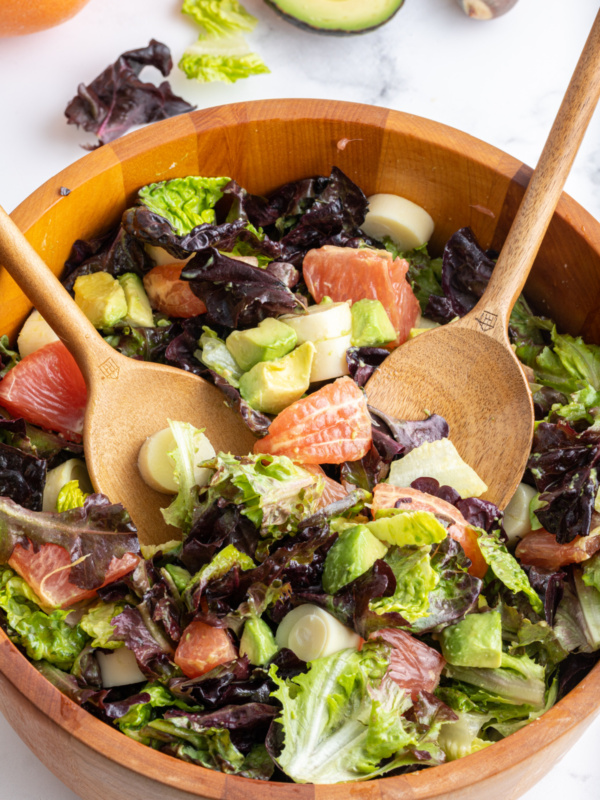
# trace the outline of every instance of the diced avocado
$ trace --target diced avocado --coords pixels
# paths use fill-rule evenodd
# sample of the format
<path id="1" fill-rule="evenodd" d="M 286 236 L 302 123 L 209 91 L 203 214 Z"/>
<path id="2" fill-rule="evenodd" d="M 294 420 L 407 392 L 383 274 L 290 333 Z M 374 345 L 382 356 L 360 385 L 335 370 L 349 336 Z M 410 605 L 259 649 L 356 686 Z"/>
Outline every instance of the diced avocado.
<path id="1" fill-rule="evenodd" d="M 286 20 L 301 28 L 315 32 L 340 35 L 363 33 L 376 28 L 390 20 L 403 4 L 404 0 L 345 0 L 341 2 L 337 0 L 266 0 L 267 4 L 282 15 Z"/>
<path id="2" fill-rule="evenodd" d="M 127 314 L 124 321 L 133 327 L 154 327 L 154 321 L 152 311 L 149 300 L 140 277 L 134 273 L 126 273 L 118 277 L 118 281 L 124 292 L 127 304 Z"/>
<path id="3" fill-rule="evenodd" d="M 263 666 L 268 663 L 279 650 L 273 634 L 266 622 L 257 617 L 252 617 L 246 621 L 242 635 L 239 649 L 240 655 L 247 656 L 251 664 L 257 666 Z"/>
<path id="4" fill-rule="evenodd" d="M 409 334 L 409 339 L 415 338 L 416 336 L 429 330 L 433 328 L 440 327 L 439 323 L 433 321 L 425 317 L 421 317 L 418 323 L 417 327 L 410 329 Z"/>
<path id="5" fill-rule="evenodd" d="M 254 409 L 267 413 L 277 414 L 302 396 L 309 389 L 311 368 L 316 346 L 311 342 L 306 342 L 285 356 L 275 361 L 259 362 L 240 378 L 240 394 Z"/>
<path id="6" fill-rule="evenodd" d="M 78 277 L 74 284 L 75 301 L 95 327 L 99 329 L 112 327 L 126 316 L 128 311 L 126 296 L 120 283 L 112 276 L 104 271 Z"/>
<path id="7" fill-rule="evenodd" d="M 447 532 L 443 525 L 439 522 L 433 513 L 424 511 L 402 511 L 398 510 L 395 514 L 379 518 L 365 524 L 371 533 L 381 541 L 402 546 L 419 546 L 437 543 L 446 538 Z"/>
<path id="8" fill-rule="evenodd" d="M 322 580 L 324 590 L 329 594 L 334 594 L 340 589 L 368 570 L 376 560 L 383 558 L 389 549 L 371 533 L 365 525 L 357 525 L 342 533 L 327 553 Z"/>
<path id="9" fill-rule="evenodd" d="M 297 341 L 297 334 L 293 328 L 273 318 L 265 318 L 257 327 L 241 331 L 234 331 L 226 339 L 226 347 L 242 370 L 249 370 L 259 362 L 270 361 L 283 357 L 295 348 Z"/>
<path id="10" fill-rule="evenodd" d="M 497 610 L 483 613 L 471 613 L 459 622 L 443 629 L 440 635 L 440 640 L 443 656 L 449 664 L 457 666 L 498 669 L 501 665 L 502 657 L 502 635 L 501 614 Z"/>
<path id="11" fill-rule="evenodd" d="M 388 343 L 396 340 L 397 334 L 382 303 L 378 300 L 370 299 L 362 299 L 351 306 L 352 319 L 352 345 L 356 347 L 369 346 L 374 346 Z"/>

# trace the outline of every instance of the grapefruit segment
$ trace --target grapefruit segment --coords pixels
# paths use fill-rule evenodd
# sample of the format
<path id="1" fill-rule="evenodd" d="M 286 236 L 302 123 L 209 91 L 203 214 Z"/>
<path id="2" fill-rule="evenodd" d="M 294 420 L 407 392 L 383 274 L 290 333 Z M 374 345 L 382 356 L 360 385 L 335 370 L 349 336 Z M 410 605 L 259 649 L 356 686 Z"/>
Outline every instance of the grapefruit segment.
<path id="1" fill-rule="evenodd" d="M 194 620 L 185 628 L 175 653 L 174 660 L 187 678 L 195 678 L 203 675 L 221 664 L 236 659 L 238 654 L 225 629 L 211 626 L 199 620 Z"/>
<path id="2" fill-rule="evenodd" d="M 181 273 L 186 264 L 185 262 L 157 265 L 144 276 L 143 283 L 151 305 L 154 310 L 176 318 L 191 318 L 202 314 L 206 311 L 206 307 L 202 300 L 194 294 L 188 281 L 180 280 Z"/>
<path id="3" fill-rule="evenodd" d="M 409 264 L 405 259 L 393 259 L 391 254 L 384 250 L 360 249 L 327 245 L 321 248 L 310 250 L 303 260 L 303 275 L 309 291 L 318 304 L 326 295 L 336 302 L 350 301 L 355 302 L 365 299 L 379 300 L 383 305 L 398 335 L 397 344 L 401 344 L 407 340 L 410 329 L 414 327 L 420 312 L 419 304 L 406 278 Z"/>
<path id="4" fill-rule="evenodd" d="M 316 510 L 319 510 L 347 496 L 348 492 L 341 484 L 327 476 L 323 469 L 319 465 L 313 464 L 303 464 L 301 466 L 307 471 L 324 479 L 325 488 L 318 501 Z"/>
<path id="5" fill-rule="evenodd" d="M 272 422 L 267 436 L 257 441 L 254 449 L 254 453 L 268 453 L 274 455 L 284 455 L 302 464 L 337 464 L 362 459 L 370 449 L 372 440 L 371 421 L 367 407 L 366 397 L 350 377 L 343 377 L 287 407 Z"/>
<path id="6" fill-rule="evenodd" d="M 22 417 L 28 422 L 70 436 L 82 434 L 87 396 L 87 391 L 83 377 L 74 359 L 61 341 L 55 341 L 37 350 L 24 358 L 6 374 L 0 382 L 0 405 L 14 417 Z"/>
<path id="7" fill-rule="evenodd" d="M 600 549 L 600 528 L 592 532 L 586 537 L 577 536 L 569 543 L 561 544 L 556 541 L 556 536 L 543 528 L 526 535 L 518 544 L 515 553 L 520 562 L 525 565 L 534 566 L 554 571 L 564 566 L 575 563 L 579 563 L 589 558 Z"/>
<path id="8" fill-rule="evenodd" d="M 471 562 L 468 573 L 476 577 L 483 578 L 487 571 L 488 567 L 479 547 L 478 536 L 476 532 L 456 507 L 442 499 L 411 488 L 398 487 L 383 483 L 376 485 L 373 492 L 373 500 L 371 509 L 374 517 L 379 509 L 394 508 L 398 501 L 402 501 L 401 509 L 427 511 L 450 522 L 447 529 L 450 536 L 461 545 L 466 555 Z"/>
<path id="9" fill-rule="evenodd" d="M 96 596 L 97 591 L 80 588 L 69 580 L 71 560 L 68 550 L 58 545 L 46 542 L 35 552 L 33 546 L 25 547 L 19 544 L 15 546 L 8 563 L 29 585 L 38 597 L 45 608 L 67 608 L 82 601 L 91 599 Z M 115 582 L 133 570 L 141 559 L 133 553 L 126 553 L 121 559 L 113 557 L 106 572 L 105 579 L 102 586 Z"/>

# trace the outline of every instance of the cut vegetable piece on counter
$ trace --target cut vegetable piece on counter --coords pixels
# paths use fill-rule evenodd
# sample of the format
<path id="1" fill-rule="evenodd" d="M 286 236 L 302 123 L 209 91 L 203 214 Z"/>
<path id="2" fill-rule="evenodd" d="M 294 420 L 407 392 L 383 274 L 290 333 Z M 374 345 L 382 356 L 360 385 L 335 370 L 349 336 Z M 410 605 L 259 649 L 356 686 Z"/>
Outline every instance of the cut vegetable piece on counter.
<path id="1" fill-rule="evenodd" d="M 226 629 L 213 627 L 199 620 L 195 620 L 186 627 L 175 652 L 174 661 L 188 678 L 197 678 L 218 666 L 237 658 L 237 651 L 227 633 Z"/>
<path id="2" fill-rule="evenodd" d="M 178 262 L 157 265 L 146 274 L 143 279 L 143 284 L 148 296 L 151 306 L 157 311 L 178 318 L 190 318 L 206 312 L 206 305 L 194 294 L 188 281 L 180 280 L 180 275 L 186 263 Z"/>
<path id="3" fill-rule="evenodd" d="M 264 1 L 288 21 L 297 26 L 316 33 L 339 35 L 366 33 L 388 22 L 403 5 L 404 0 L 369 0 L 368 4 L 362 0 L 266 0 Z"/>
<path id="4" fill-rule="evenodd" d="M 17 340 L 17 347 L 21 358 L 23 358 L 48 344 L 57 341 L 58 337 L 39 312 L 34 309 L 25 322 L 19 333 Z"/>
<path id="5" fill-rule="evenodd" d="M 306 342 L 287 355 L 274 361 L 259 362 L 241 377 L 239 382 L 241 396 L 255 409 L 262 412 L 277 414 L 302 397 L 309 387 L 312 365 L 316 347 L 310 342 Z"/>
<path id="6" fill-rule="evenodd" d="M 252 32 L 258 20 L 251 14 L 236 0 L 197 0 L 184 0 L 181 12 L 190 16 L 211 36 L 220 37 L 241 31 Z"/>
<path id="7" fill-rule="evenodd" d="M 402 458 L 392 463 L 388 480 L 391 485 L 409 487 L 413 481 L 421 477 L 428 477 L 436 479 L 440 484 L 450 486 L 458 492 L 462 498 L 478 497 L 486 491 L 488 487 L 477 474 L 461 457 L 455 447 L 449 439 L 445 438 L 432 442 L 426 442 L 413 450 Z"/>
<path id="8" fill-rule="evenodd" d="M 301 463 L 312 464 L 337 464 L 362 458 L 369 450 L 372 442 L 371 421 L 364 394 L 349 377 L 343 377 L 291 405 L 278 415 L 272 423 L 267 436 L 257 442 L 254 449 L 256 453 L 270 453 L 274 455 L 284 455 Z"/>
<path id="9" fill-rule="evenodd" d="M 303 274 L 310 293 L 318 304 L 326 295 L 335 301 L 342 302 L 349 300 L 356 302 L 365 299 L 380 300 L 384 307 L 397 334 L 397 342 L 401 344 L 408 338 L 409 330 L 413 328 L 420 313 L 420 306 L 406 278 L 409 263 L 402 259 L 393 259 L 392 254 L 385 250 L 359 249 L 326 245 L 322 248 L 310 250 L 303 260 Z"/>
<path id="10" fill-rule="evenodd" d="M 504 14 L 513 8 L 516 4 L 518 0 L 457 0 L 458 4 L 469 17 L 480 20 L 488 20 L 496 18 Z"/>
<path id="11" fill-rule="evenodd" d="M 29 422 L 69 436 L 82 434 L 87 394 L 87 390 L 81 373 L 75 361 L 63 343 L 58 341 L 47 345 L 26 357 L 10 370 L 0 382 L 0 406 L 16 417 L 22 417 Z"/>
<path id="12" fill-rule="evenodd" d="M 428 242 L 434 230 L 434 221 L 427 211 L 415 203 L 405 198 L 391 194 L 375 194 L 368 198 L 369 206 L 362 229 L 367 234 L 377 240 L 382 240 L 386 237 L 390 237 L 400 251 L 406 251 L 420 247 Z"/>

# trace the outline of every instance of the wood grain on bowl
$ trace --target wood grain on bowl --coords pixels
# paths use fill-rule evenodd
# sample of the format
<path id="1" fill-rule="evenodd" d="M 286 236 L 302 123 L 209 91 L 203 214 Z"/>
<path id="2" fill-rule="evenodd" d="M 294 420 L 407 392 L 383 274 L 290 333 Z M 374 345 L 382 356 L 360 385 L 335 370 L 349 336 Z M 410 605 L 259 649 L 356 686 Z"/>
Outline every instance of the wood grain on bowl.
<path id="1" fill-rule="evenodd" d="M 152 125 L 94 151 L 50 180 L 18 207 L 12 216 L 38 252 L 58 275 L 74 240 L 108 229 L 118 219 L 140 185 L 186 174 L 231 175 L 252 192 L 264 193 L 286 182 L 315 174 L 328 174 L 335 164 L 368 193 L 387 192 L 400 194 L 424 207 L 437 222 L 431 249 L 439 254 L 445 242 L 460 226 L 471 225 L 483 248 L 500 248 L 531 172 L 523 163 L 464 133 L 418 117 L 356 104 L 310 100 L 272 100 L 207 109 Z M 516 800 L 554 765 L 583 732 L 600 709 L 600 666 L 539 720 L 506 739 L 464 759 L 403 776 L 341 786 L 310 786 L 256 782 L 190 765 L 139 744 L 85 712 L 44 679 L 0 631 L 0 708 L 14 728 L 48 767 L 84 800 L 138 798 L 174 800 L 254 800 L 482 800 Z M 600 343 L 600 225 L 570 197 L 562 196 L 526 288 L 527 297 L 540 311 L 553 317 L 562 329 Z M 15 335 L 31 306 L 4 272 L 0 270 L 0 332 Z M 72 191 L 64 197 L 59 192 L 63 185 Z"/>

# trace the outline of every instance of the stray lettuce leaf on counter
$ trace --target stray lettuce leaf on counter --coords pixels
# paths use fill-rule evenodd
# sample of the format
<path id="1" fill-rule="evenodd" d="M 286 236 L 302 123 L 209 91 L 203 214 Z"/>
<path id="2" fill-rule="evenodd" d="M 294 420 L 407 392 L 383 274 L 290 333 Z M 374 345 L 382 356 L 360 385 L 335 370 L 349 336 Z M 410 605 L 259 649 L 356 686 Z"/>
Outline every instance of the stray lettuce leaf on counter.
<path id="1" fill-rule="evenodd" d="M 216 39 L 207 37 L 201 37 L 192 45 L 188 47 L 182 56 L 178 65 L 188 78 L 204 83 L 215 81 L 221 81 L 227 83 L 234 83 L 240 79 L 260 74 L 270 73 L 269 69 L 258 55 L 250 50 L 243 36 L 239 34 Z"/>
<path id="2" fill-rule="evenodd" d="M 144 66 L 154 66 L 166 77 L 173 67 L 169 48 L 162 43 L 152 39 L 147 47 L 125 52 L 88 85 L 80 84 L 76 96 L 68 103 L 65 113 L 68 124 L 73 124 L 97 135 L 99 146 L 118 138 L 134 125 L 163 120 L 176 115 L 193 110 L 193 106 L 174 94 L 169 83 L 165 81 L 158 86 L 140 81 L 139 76 Z"/>
<path id="3" fill-rule="evenodd" d="M 188 78 L 202 82 L 221 81 L 232 84 L 243 77 L 271 72 L 260 57 L 251 51 L 242 33 L 253 31 L 257 21 L 237 0 L 184 0 L 182 12 L 193 18 L 203 31 L 197 41 L 186 49 L 181 58 L 178 65 Z"/>

